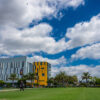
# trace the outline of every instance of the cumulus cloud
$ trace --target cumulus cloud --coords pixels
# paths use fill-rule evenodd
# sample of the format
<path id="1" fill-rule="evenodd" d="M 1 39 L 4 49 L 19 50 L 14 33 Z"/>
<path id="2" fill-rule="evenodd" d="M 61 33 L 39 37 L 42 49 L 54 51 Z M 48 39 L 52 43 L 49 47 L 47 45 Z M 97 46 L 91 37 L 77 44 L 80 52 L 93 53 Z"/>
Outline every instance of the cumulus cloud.
<path id="1" fill-rule="evenodd" d="M 65 49 L 66 49 L 65 43 L 65 39 L 64 38 L 60 40 L 57 43 L 53 37 L 50 37 L 50 33 L 52 32 L 52 28 L 49 24 L 45 23 L 40 23 L 42 24 L 37 25 L 32 28 L 28 28 L 23 30 L 18 30 L 15 28 L 10 27 L 6 27 L 6 28 L 1 30 L 0 33 L 0 54 L 13 55 L 11 56 L 16 55 L 20 55 L 18 54 L 25 55 L 36 51 L 40 52 L 38 51 L 43 51 L 48 53 L 53 54 L 60 52 Z"/>
<path id="2" fill-rule="evenodd" d="M 58 53 L 64 51 L 62 50 L 71 49 L 76 47 L 83 46 L 89 44 L 91 45 L 100 41 L 100 14 L 99 14 L 96 16 L 92 17 L 90 21 L 88 22 L 84 22 L 77 24 L 72 28 L 70 28 L 67 30 L 66 37 L 70 39 L 69 40 L 68 42 L 65 41 L 65 37 L 58 41 L 54 41 L 56 40 L 52 37 L 50 37 L 50 33 L 52 33 L 53 27 L 46 23 L 43 23 L 36 25 L 32 28 L 27 28 L 23 30 L 19 30 L 13 27 L 7 26 L 1 29 L 0 32 L 0 45 L 1 49 L 0 51 L 1 55 L 3 53 L 16 55 L 14 54 L 26 54 L 31 53 L 37 51 L 42 51 L 46 52 L 50 54 L 53 54 Z"/>
<path id="3" fill-rule="evenodd" d="M 46 0 L 8 0 L 10 1 L 6 0 L 0 0 L 0 23 L 3 25 L 10 25 L 18 27 L 23 27 L 27 25 L 33 21 L 31 20 L 40 20 L 44 17 L 54 13 L 55 9 L 52 9 L 54 8 L 48 6 L 46 2 Z"/>
<path id="4" fill-rule="evenodd" d="M 84 46 L 84 45 L 96 43 L 100 41 L 100 14 L 99 14 L 96 16 L 92 17 L 90 21 L 86 22 L 82 22 L 77 24 L 72 28 L 70 28 L 67 30 L 66 37 L 70 39 L 69 40 L 67 44 L 67 48 L 72 49 L 72 48 Z"/>
<path id="5" fill-rule="evenodd" d="M 53 54 L 56 53 L 60 52 L 65 49 L 66 49 L 65 43 L 65 39 L 64 38 L 56 42 L 53 37 L 51 37 L 48 35 L 52 32 L 52 28 L 49 24 L 43 23 L 37 25 L 30 29 L 26 27 L 33 21 L 37 21 L 41 20 L 45 17 L 56 17 L 59 11 L 64 8 L 65 9 L 69 7 L 71 7 L 75 8 L 82 4 L 84 4 L 84 0 L 8 0 L 0 0 L 0 54 L 13 55 L 21 54 L 23 55 L 36 51 L 42 51 Z M 22 30 L 17 30 L 20 28 L 25 28 Z"/>
<path id="6" fill-rule="evenodd" d="M 95 76 L 100 77 L 100 66 L 93 67 L 85 65 L 80 65 L 78 66 L 73 66 L 67 67 L 63 67 L 57 68 L 59 67 L 53 67 L 52 70 L 52 77 L 53 77 L 58 73 L 61 71 L 65 71 L 67 73 L 65 74 L 72 75 L 77 75 L 79 79 L 80 79 L 83 72 L 88 72 L 93 76 Z"/>
<path id="7" fill-rule="evenodd" d="M 50 59 L 45 57 L 45 58 L 41 56 L 34 56 L 33 54 L 33 57 L 30 57 L 30 61 L 31 60 L 35 62 L 41 61 L 45 61 L 49 63 L 53 66 L 63 65 L 67 63 L 67 61 L 65 57 L 63 56 L 57 59 Z"/>
<path id="8" fill-rule="evenodd" d="M 84 3 L 84 1 L 82 0 L 0 0 L 0 26 L 10 25 L 13 26 L 18 27 L 22 27 L 26 26 L 34 20 L 34 21 L 38 20 L 42 20 L 45 17 L 53 16 L 52 17 L 57 15 L 58 11 L 62 8 L 66 8 L 70 6 L 73 7 L 78 7 L 79 5 Z"/>
<path id="9" fill-rule="evenodd" d="M 84 47 L 80 49 L 76 52 L 77 53 L 72 55 L 72 59 L 83 59 L 87 58 L 94 59 L 100 59 L 100 43 L 98 43 L 90 46 Z"/>
<path id="10" fill-rule="evenodd" d="M 63 8 L 72 7 L 76 8 L 77 7 L 82 4 L 83 6 L 85 2 L 83 1 L 85 0 L 62 0 L 64 1 L 60 0 L 54 0 L 56 1 L 52 0 L 46 0 L 50 2 L 49 3 L 59 9 Z"/>

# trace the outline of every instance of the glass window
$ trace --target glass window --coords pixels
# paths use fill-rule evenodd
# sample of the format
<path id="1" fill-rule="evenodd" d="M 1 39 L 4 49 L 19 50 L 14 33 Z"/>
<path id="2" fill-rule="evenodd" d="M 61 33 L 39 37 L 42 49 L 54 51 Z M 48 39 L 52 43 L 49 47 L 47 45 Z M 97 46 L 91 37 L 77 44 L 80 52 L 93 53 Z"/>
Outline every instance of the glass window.
<path id="1" fill-rule="evenodd" d="M 44 76 L 44 73 L 42 73 L 42 76 Z"/>
<path id="2" fill-rule="evenodd" d="M 40 68 L 43 69 L 44 69 L 44 67 Z"/>
<path id="3" fill-rule="evenodd" d="M 38 76 L 38 73 L 36 73 L 36 76 Z"/>
<path id="4" fill-rule="evenodd" d="M 40 65 L 42 65 L 42 62 L 40 62 Z"/>
<path id="5" fill-rule="evenodd" d="M 13 68 L 13 63 L 11 61 L 11 68 Z"/>
<path id="6" fill-rule="evenodd" d="M 24 67 L 24 60 L 22 63 L 22 67 Z"/>

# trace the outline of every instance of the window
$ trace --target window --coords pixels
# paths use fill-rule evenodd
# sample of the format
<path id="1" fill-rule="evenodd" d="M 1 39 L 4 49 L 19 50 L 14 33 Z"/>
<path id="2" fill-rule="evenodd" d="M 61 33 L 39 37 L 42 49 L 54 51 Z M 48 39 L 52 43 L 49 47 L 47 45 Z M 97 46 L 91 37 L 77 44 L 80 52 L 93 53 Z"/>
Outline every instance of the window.
<path id="1" fill-rule="evenodd" d="M 34 69 L 36 69 L 36 66 L 34 64 Z"/>
<path id="2" fill-rule="evenodd" d="M 44 73 L 42 73 L 42 76 L 44 76 Z"/>
<path id="3" fill-rule="evenodd" d="M 13 68 L 13 64 L 12 61 L 10 67 Z"/>
<path id="4" fill-rule="evenodd" d="M 36 73 L 36 76 L 38 76 L 38 73 Z"/>
<path id="5" fill-rule="evenodd" d="M 42 65 L 42 62 L 40 62 L 40 65 Z"/>
<path id="6" fill-rule="evenodd" d="M 37 67 L 37 71 L 38 73 L 38 69 Z"/>
<path id="7" fill-rule="evenodd" d="M 24 67 L 24 60 L 22 63 L 22 67 Z"/>
<path id="8" fill-rule="evenodd" d="M 43 69 L 44 69 L 44 67 L 40 68 Z"/>
<path id="9" fill-rule="evenodd" d="M 39 82 L 44 82 L 44 80 L 39 80 Z"/>

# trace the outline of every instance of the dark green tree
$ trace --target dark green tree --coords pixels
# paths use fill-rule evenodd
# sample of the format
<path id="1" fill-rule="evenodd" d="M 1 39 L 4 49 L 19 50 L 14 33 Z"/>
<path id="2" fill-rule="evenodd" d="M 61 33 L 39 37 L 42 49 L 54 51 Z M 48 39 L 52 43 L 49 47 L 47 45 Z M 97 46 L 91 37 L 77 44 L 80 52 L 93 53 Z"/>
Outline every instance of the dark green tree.
<path id="1" fill-rule="evenodd" d="M 16 77 L 16 74 L 11 74 L 9 78 L 11 81 L 12 79 L 13 87 L 14 85 L 14 81 L 19 79 Z"/>
<path id="2" fill-rule="evenodd" d="M 99 84 L 100 87 L 100 78 L 96 77 L 95 78 L 95 83 L 98 87 Z"/>
<path id="3" fill-rule="evenodd" d="M 53 77 L 49 79 L 48 78 L 47 84 L 48 82 L 48 86 L 54 85 L 54 78 Z"/>
<path id="4" fill-rule="evenodd" d="M 0 87 L 2 87 L 5 83 L 3 80 L 0 80 Z"/>
<path id="5" fill-rule="evenodd" d="M 77 76 L 68 76 L 68 84 L 72 84 L 76 85 L 78 83 L 78 79 Z"/>
<path id="6" fill-rule="evenodd" d="M 68 79 L 68 76 L 64 73 L 66 72 L 62 72 L 58 73 L 55 77 L 55 81 L 60 85 L 65 85 L 67 83 Z"/>
<path id="7" fill-rule="evenodd" d="M 91 77 L 90 73 L 88 72 L 84 72 L 82 76 L 82 80 L 85 80 L 87 85 L 88 85 L 89 81 L 88 81 Z"/>
<path id="8" fill-rule="evenodd" d="M 29 73 L 27 76 L 28 79 L 31 80 L 31 87 L 33 87 L 34 81 L 34 73 Z"/>

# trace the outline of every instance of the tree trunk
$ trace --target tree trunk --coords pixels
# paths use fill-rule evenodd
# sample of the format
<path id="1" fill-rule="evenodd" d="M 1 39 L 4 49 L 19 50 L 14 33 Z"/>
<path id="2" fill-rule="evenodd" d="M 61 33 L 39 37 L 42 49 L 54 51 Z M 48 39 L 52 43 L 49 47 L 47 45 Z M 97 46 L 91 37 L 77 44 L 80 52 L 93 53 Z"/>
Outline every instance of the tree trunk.
<path id="1" fill-rule="evenodd" d="M 31 82 L 31 89 L 33 87 L 32 83 L 32 79 Z"/>
<path id="2" fill-rule="evenodd" d="M 14 78 L 12 82 L 13 83 L 12 85 L 14 88 Z"/>
<path id="3" fill-rule="evenodd" d="M 86 77 L 86 83 L 88 88 L 88 79 Z"/>

